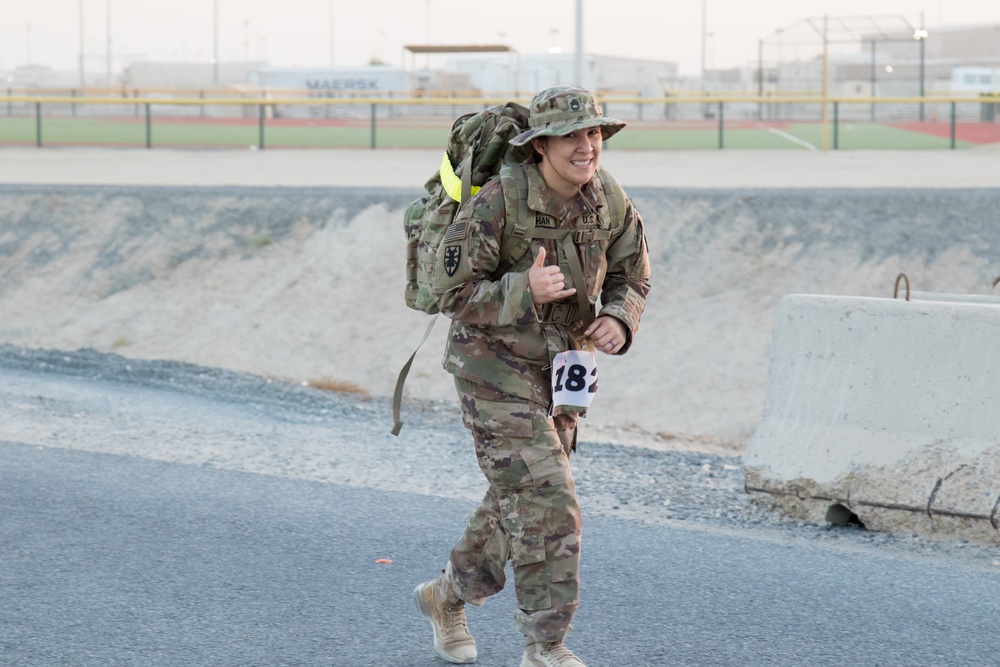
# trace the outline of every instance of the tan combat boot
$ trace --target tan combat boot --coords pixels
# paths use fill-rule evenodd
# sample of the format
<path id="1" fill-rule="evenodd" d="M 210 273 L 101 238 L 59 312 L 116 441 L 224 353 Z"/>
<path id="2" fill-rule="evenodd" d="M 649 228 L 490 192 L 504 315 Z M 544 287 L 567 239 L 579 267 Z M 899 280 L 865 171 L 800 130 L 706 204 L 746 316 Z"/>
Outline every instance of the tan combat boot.
<path id="1" fill-rule="evenodd" d="M 586 667 L 584 663 L 567 648 L 561 641 L 549 643 L 535 642 L 529 640 L 525 647 L 525 650 L 520 667 Z"/>
<path id="2" fill-rule="evenodd" d="M 477 658 L 476 642 L 468 631 L 464 607 L 465 603 L 453 594 L 443 576 L 434 580 L 418 585 L 414 591 L 413 598 L 420 612 L 430 620 L 434 635 L 434 646 L 438 654 L 446 661 L 457 664 L 474 663 Z"/>

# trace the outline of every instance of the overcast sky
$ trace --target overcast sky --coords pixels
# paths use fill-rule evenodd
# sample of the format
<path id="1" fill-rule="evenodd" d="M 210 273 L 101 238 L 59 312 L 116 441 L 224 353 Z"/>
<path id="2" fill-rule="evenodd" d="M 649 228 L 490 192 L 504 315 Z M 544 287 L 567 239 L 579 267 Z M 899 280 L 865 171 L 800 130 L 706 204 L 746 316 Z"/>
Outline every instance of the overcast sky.
<path id="1" fill-rule="evenodd" d="M 225 0 L 82 0 L 84 45 L 88 72 L 104 71 L 107 49 L 107 11 L 110 3 L 111 51 L 116 72 L 132 58 L 162 61 L 209 61 L 213 55 L 213 7 L 217 3 L 220 60 L 265 60 L 275 67 L 361 66 L 376 57 L 392 65 L 412 65 L 401 49 L 406 44 L 506 43 L 522 54 L 539 54 L 556 45 L 566 52 L 574 51 L 576 0 L 506 0 L 496 3 L 459 0 Z M 701 68 L 703 36 L 708 68 L 726 68 L 756 62 L 759 40 L 778 49 L 775 31 L 818 17 L 902 17 L 918 28 L 922 17 L 929 32 L 941 25 L 1000 23 L 1000 0 L 703 0 L 584 0 L 584 52 L 678 62 L 683 74 L 697 75 Z M 0 71 L 29 62 L 77 71 L 80 48 L 80 0 L 0 0 Z M 707 8 L 707 29 L 702 24 L 702 8 Z M 785 44 L 784 58 L 788 59 L 791 47 Z"/>

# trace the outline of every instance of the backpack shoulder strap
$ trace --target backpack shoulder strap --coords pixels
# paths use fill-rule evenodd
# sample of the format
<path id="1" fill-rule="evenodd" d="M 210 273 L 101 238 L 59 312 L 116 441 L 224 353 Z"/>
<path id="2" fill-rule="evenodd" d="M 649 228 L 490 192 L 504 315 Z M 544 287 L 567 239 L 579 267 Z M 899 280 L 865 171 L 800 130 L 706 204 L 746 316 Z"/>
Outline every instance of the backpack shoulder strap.
<path id="1" fill-rule="evenodd" d="M 522 163 L 507 162 L 501 167 L 500 174 L 502 189 L 504 194 L 506 218 L 499 253 L 500 260 L 493 277 L 497 279 L 511 269 L 525 254 L 529 250 L 535 227 L 534 217 L 530 216 L 527 203 L 528 193 L 527 167 Z"/>
<path id="2" fill-rule="evenodd" d="M 527 167 L 521 162 L 507 162 L 501 167 L 500 176 L 505 199 L 506 219 L 499 255 L 500 261 L 492 278 L 497 279 L 512 268 L 524 255 L 529 249 L 531 240 L 536 236 L 534 217 L 529 215 L 527 203 L 528 193 Z M 624 219 L 626 207 L 626 197 L 624 191 L 612 174 L 602 167 L 597 173 L 607 206 L 611 223 L 610 236 L 613 240 L 619 235 L 624 227 Z"/>
<path id="3" fill-rule="evenodd" d="M 626 199 L 624 191 L 611 173 L 601 167 L 598 171 L 598 176 L 608 207 L 608 211 L 611 221 L 611 232 L 612 238 L 617 237 L 623 229 L 626 206 Z"/>

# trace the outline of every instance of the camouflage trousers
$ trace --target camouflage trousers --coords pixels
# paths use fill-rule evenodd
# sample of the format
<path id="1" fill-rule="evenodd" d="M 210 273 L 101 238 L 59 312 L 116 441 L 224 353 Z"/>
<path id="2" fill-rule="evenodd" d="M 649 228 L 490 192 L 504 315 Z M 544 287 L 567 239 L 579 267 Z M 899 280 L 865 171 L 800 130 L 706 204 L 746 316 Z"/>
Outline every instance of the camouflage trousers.
<path id="1" fill-rule="evenodd" d="M 564 637 L 579 603 L 579 568 L 581 516 L 569 463 L 570 455 L 575 446 L 577 415 L 559 415 L 549 419 L 546 407 L 456 377 L 464 424 L 472 431 L 478 463 L 490 486 L 452 551 L 447 575 L 457 596 L 477 606 L 506 586 L 505 563 L 512 561 L 517 603 L 515 622 L 528 639 L 546 642 L 559 641 Z"/>

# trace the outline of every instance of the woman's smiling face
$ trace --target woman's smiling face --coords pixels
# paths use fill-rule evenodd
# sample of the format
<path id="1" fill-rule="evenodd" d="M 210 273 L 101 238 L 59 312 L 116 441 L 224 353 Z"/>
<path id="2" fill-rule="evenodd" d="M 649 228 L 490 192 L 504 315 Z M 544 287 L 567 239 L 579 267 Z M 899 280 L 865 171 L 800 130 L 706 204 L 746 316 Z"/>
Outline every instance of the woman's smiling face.
<path id="1" fill-rule="evenodd" d="M 533 147 L 543 158 L 539 166 L 541 174 L 546 184 L 566 201 L 574 198 L 582 186 L 592 179 L 599 166 L 603 138 L 600 127 L 583 128 L 565 135 L 533 139 Z"/>

